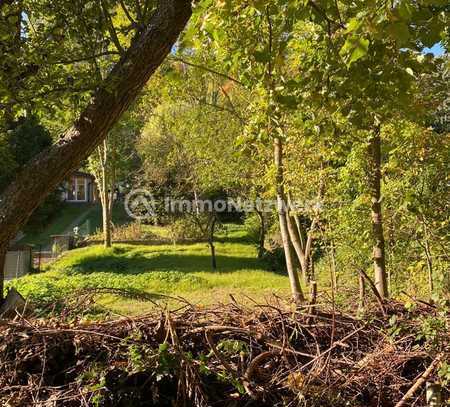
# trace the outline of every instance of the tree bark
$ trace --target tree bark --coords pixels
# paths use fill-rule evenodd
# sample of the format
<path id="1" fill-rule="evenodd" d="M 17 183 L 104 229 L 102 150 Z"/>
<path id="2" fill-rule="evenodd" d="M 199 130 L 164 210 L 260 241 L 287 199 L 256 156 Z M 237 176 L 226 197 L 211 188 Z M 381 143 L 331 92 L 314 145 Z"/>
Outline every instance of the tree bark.
<path id="1" fill-rule="evenodd" d="M 104 248 L 108 248 L 112 246 L 111 235 L 111 219 L 110 217 L 109 194 L 107 190 L 104 196 L 104 200 L 102 203 L 102 220 L 103 226 L 104 244 Z"/>
<path id="2" fill-rule="evenodd" d="M 99 86 L 88 105 L 70 129 L 61 136 L 58 142 L 38 156 L 25 166 L 14 181 L 0 197 L 0 250 L 5 250 L 9 241 L 27 221 L 32 213 L 44 200 L 69 174 L 77 169 L 82 161 L 87 158 L 106 136 L 108 132 L 134 100 L 144 85 L 170 52 L 180 33 L 184 28 L 192 13 L 190 0 L 161 0 L 157 10 L 143 33 L 135 39 L 125 54 L 113 68 L 108 76 Z"/>
<path id="3" fill-rule="evenodd" d="M 100 189 L 102 210 L 102 219 L 104 242 L 105 248 L 109 248 L 112 246 L 111 235 L 111 219 L 112 209 L 111 205 L 112 199 L 111 195 L 112 183 L 110 178 L 111 174 L 111 170 L 110 159 L 108 151 L 107 137 L 103 141 L 103 148 L 99 147 L 99 158 L 101 170 L 100 172 L 101 176 L 97 181 Z"/>
<path id="4" fill-rule="evenodd" d="M 260 259 L 264 256 L 265 248 L 265 233 L 266 235 L 265 225 L 264 214 L 256 208 L 256 213 L 259 218 L 260 222 L 259 236 L 258 247 L 258 258 Z"/>
<path id="5" fill-rule="evenodd" d="M 208 245 L 209 243 L 211 253 L 211 257 L 212 267 L 213 271 L 217 270 L 217 265 L 215 248 L 214 243 L 214 237 L 215 227 L 217 219 L 215 214 L 214 214 L 209 228 Z"/>
<path id="6" fill-rule="evenodd" d="M 288 232 L 296 254 L 301 267 L 302 275 L 305 281 L 310 281 L 310 272 L 311 263 L 313 260 L 311 255 L 313 240 L 313 235 L 317 222 L 318 222 L 316 216 L 312 221 L 309 231 L 305 232 L 298 215 L 294 214 L 292 216 L 288 213 L 287 220 Z M 289 207 L 292 208 L 292 199 L 289 195 Z M 319 197 L 321 196 L 321 192 L 319 192 Z M 296 222 L 294 226 L 293 220 Z M 305 233 L 306 235 L 306 242 L 305 239 Z"/>
<path id="7" fill-rule="evenodd" d="M 388 288 L 386 271 L 385 250 L 385 244 L 383 226 L 381 199 L 381 140 L 380 131 L 378 128 L 374 133 L 373 137 L 370 139 L 369 148 L 370 159 L 371 165 L 369 177 L 370 181 L 370 189 L 372 206 L 371 207 L 372 226 L 373 240 L 374 240 L 373 253 L 374 275 L 375 285 L 381 298 L 388 298 Z"/>
<path id="8" fill-rule="evenodd" d="M 278 216 L 279 216 L 280 231 L 282 239 L 285 256 L 287 272 L 288 272 L 292 293 L 294 301 L 299 302 L 304 301 L 304 297 L 297 272 L 296 271 L 293 264 L 291 247 L 288 228 L 286 202 L 284 188 L 284 172 L 282 156 L 283 158 L 283 148 L 281 139 L 279 137 L 275 137 L 274 142 L 274 159 L 276 170 L 276 181 L 277 203 Z"/>
<path id="9" fill-rule="evenodd" d="M 302 243 L 300 239 L 298 231 L 295 228 L 292 219 L 292 217 L 288 215 L 286 218 L 289 236 L 295 251 L 301 269 L 302 275 L 306 282 L 306 278 L 308 266 L 307 261 L 305 257 L 304 248 L 302 247 Z"/>

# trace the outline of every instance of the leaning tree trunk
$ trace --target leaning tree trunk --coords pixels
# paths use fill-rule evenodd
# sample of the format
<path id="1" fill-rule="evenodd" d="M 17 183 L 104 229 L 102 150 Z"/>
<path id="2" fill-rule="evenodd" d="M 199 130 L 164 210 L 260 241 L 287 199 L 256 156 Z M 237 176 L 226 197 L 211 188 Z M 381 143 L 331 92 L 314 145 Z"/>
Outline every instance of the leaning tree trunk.
<path id="1" fill-rule="evenodd" d="M 304 296 L 301 287 L 298 275 L 294 267 L 292 259 L 292 253 L 287 220 L 288 213 L 287 212 L 284 185 L 284 173 L 282 155 L 283 157 L 283 148 L 281 139 L 277 136 L 274 140 L 274 161 L 276 169 L 276 181 L 277 203 L 278 216 L 279 216 L 280 231 L 283 243 L 284 252 L 285 254 L 286 266 L 288 273 L 293 297 L 296 302 L 304 301 Z"/>
<path id="2" fill-rule="evenodd" d="M 135 99 L 139 92 L 170 52 L 179 35 L 184 28 L 192 13 L 190 0 L 161 0 L 157 9 L 143 33 L 133 41 L 131 46 L 120 60 L 113 68 L 108 76 L 101 84 L 88 105 L 70 129 L 61 135 L 58 142 L 39 155 L 24 167 L 15 180 L 0 197 L 0 251 L 6 249 L 10 240 L 26 222 L 34 211 L 45 199 L 69 174 L 77 169 L 82 161 L 87 158 L 106 136 L 108 132 Z"/>
<path id="3" fill-rule="evenodd" d="M 297 229 L 295 228 L 292 217 L 289 215 L 287 215 L 286 218 L 289 236 L 298 260 L 301 270 L 304 281 L 306 281 L 307 272 L 308 268 L 308 262 L 305 256 L 305 249 L 302 244 L 302 242 Z"/>
<path id="4" fill-rule="evenodd" d="M 297 214 L 293 213 L 292 215 L 288 213 L 286 217 L 289 236 L 295 251 L 299 263 L 301 268 L 303 278 L 307 282 L 309 282 L 309 272 L 312 260 L 311 254 L 315 228 L 318 219 L 314 217 L 309 230 L 306 234 Z M 288 196 L 289 207 L 292 207 L 293 202 L 290 196 Z M 306 241 L 305 238 L 305 233 L 306 235 Z"/>
<path id="5" fill-rule="evenodd" d="M 386 271 L 385 250 L 385 243 L 383 229 L 383 225 L 381 201 L 381 140 L 380 131 L 378 128 L 370 140 L 369 149 L 371 166 L 369 175 L 370 183 L 370 189 L 372 206 L 371 207 L 373 241 L 374 239 L 373 253 L 374 275 L 375 285 L 381 298 L 388 298 L 388 288 Z"/>

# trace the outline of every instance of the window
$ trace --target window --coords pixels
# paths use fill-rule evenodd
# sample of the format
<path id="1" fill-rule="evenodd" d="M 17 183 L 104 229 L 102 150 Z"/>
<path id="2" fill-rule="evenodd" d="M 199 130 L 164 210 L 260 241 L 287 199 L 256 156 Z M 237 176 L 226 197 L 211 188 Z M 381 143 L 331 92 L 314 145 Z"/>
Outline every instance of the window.
<path id="1" fill-rule="evenodd" d="M 67 201 L 78 202 L 87 202 L 88 200 L 87 182 L 86 178 L 82 177 L 71 177 L 67 184 L 68 191 L 67 189 Z"/>
<path id="2" fill-rule="evenodd" d="M 86 184 L 86 179 L 81 177 L 77 177 L 76 180 L 76 186 L 77 184 L 76 191 L 76 200 L 79 201 L 87 201 L 87 197 L 86 195 L 87 191 Z"/>

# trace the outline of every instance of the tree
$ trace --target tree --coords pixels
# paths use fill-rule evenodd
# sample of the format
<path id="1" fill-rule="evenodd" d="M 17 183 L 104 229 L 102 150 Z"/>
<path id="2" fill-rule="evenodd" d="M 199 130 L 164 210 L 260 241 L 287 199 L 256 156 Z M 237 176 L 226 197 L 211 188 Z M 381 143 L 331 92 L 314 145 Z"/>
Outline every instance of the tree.
<path id="1" fill-rule="evenodd" d="M 105 247 L 111 247 L 112 243 L 113 211 L 119 185 L 131 179 L 133 170 L 137 159 L 135 148 L 136 136 L 139 130 L 139 127 L 133 118 L 134 114 L 126 114 L 122 119 L 109 133 L 103 142 L 89 158 L 88 163 L 88 168 L 94 176 L 99 193 L 102 210 L 102 222 Z"/>
<path id="2" fill-rule="evenodd" d="M 145 185 L 163 193 L 158 195 L 168 194 L 171 199 L 187 200 L 194 203 L 194 207 L 186 209 L 188 213 L 177 213 L 174 217 L 190 217 L 196 225 L 202 238 L 206 240 L 210 248 L 212 268 L 217 269 L 215 246 L 215 234 L 220 216 L 213 207 L 218 200 L 225 200 L 236 191 L 242 180 L 248 163 L 239 159 L 235 152 L 234 143 L 236 136 L 240 129 L 240 121 L 230 113 L 205 104 L 198 104 L 198 99 L 184 89 L 162 98 L 160 105 L 153 110 L 142 133 L 138 144 L 145 175 Z M 202 93 L 203 99 L 211 102 L 216 92 L 216 84 L 205 78 L 199 78 L 187 69 L 178 80 L 184 81 L 193 77 L 192 81 L 200 86 L 196 89 L 197 95 Z M 173 90 L 176 85 L 174 78 L 168 86 Z M 222 101 L 216 95 L 216 102 Z"/>
<path id="3" fill-rule="evenodd" d="M 178 36 L 185 26 L 191 15 L 190 0 L 173 0 L 161 3 L 143 31 L 135 38 L 130 47 L 111 71 L 107 78 L 102 82 L 89 103 L 71 128 L 65 132 L 57 143 L 26 165 L 14 181 L 0 197 L 0 264 L 3 264 L 7 247 L 10 240 L 48 194 L 58 186 L 70 172 L 76 170 L 82 160 L 86 158 L 106 136 L 108 132 L 134 100 L 138 93 L 171 50 Z M 3 287 L 0 291 L 3 296 Z"/>

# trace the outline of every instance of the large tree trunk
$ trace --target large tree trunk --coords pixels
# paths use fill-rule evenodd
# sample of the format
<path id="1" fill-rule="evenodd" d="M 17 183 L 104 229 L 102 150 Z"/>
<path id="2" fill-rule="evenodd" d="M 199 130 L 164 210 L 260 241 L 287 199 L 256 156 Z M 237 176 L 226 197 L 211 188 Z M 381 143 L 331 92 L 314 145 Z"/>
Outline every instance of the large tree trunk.
<path id="1" fill-rule="evenodd" d="M 301 287 L 298 275 L 294 267 L 292 259 L 292 253 L 288 227 L 287 215 L 287 206 L 284 189 L 284 172 L 282 156 L 283 158 L 283 148 L 281 139 L 277 136 L 274 140 L 274 159 L 276 170 L 276 181 L 277 203 L 277 208 L 279 217 L 280 231 L 282 239 L 285 256 L 286 266 L 288 273 L 293 297 L 296 302 L 304 301 L 304 296 Z"/>
<path id="2" fill-rule="evenodd" d="M 57 186 L 87 158 L 106 136 L 108 132 L 135 99 L 139 92 L 170 52 L 180 33 L 184 28 L 191 15 L 191 0 L 161 0 L 158 8 L 142 35 L 135 40 L 93 96 L 91 101 L 71 128 L 62 135 L 57 143 L 39 155 L 24 167 L 16 179 L 4 192 L 0 199 L 0 250 L 5 250 L 9 241 L 27 221 L 32 213 Z"/>
<path id="3" fill-rule="evenodd" d="M 385 250 L 385 241 L 384 239 L 381 200 L 381 138 L 379 129 L 377 129 L 370 141 L 369 149 L 371 166 L 369 175 L 370 183 L 371 202 L 372 228 L 374 244 L 373 249 L 374 275 L 375 285 L 381 298 L 388 298 L 388 288 L 386 271 Z"/>

